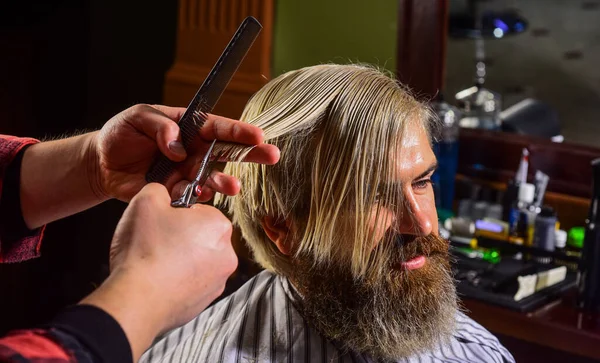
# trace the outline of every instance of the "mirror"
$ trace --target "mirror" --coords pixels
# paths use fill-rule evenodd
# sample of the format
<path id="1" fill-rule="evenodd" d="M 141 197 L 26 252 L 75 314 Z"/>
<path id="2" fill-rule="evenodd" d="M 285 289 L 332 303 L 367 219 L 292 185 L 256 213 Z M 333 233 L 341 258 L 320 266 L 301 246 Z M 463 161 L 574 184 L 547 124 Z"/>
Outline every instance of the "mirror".
<path id="1" fill-rule="evenodd" d="M 510 131 L 548 137 L 556 136 L 555 141 L 562 140 L 594 146 L 600 146 L 600 44 L 600 0 L 583 1 L 533 0 L 450 0 L 449 32 L 446 65 L 446 82 L 443 92 L 447 101 L 456 104 L 463 102 L 455 97 L 463 98 L 475 86 L 482 86 L 499 97 L 501 111 L 499 116 L 504 122 L 502 127 Z M 481 24 L 476 22 L 479 13 Z"/>

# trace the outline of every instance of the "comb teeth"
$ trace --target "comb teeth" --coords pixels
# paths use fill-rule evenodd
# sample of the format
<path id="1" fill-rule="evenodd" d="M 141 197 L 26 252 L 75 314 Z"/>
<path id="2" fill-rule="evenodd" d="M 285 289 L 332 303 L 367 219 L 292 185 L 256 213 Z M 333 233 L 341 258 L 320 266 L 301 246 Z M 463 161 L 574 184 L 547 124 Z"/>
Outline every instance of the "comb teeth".
<path id="1" fill-rule="evenodd" d="M 170 160 L 163 155 L 160 155 L 156 162 L 153 166 L 150 172 L 146 173 L 146 181 L 149 183 L 155 182 L 165 184 L 166 180 L 171 176 L 172 176 L 175 170 L 176 163 Z"/>
<path id="2" fill-rule="evenodd" d="M 192 143 L 197 136 L 199 131 L 206 121 L 208 116 L 208 114 L 202 111 L 199 106 L 190 113 L 185 115 L 185 119 L 182 119 L 179 124 L 180 128 L 180 132 L 183 146 L 186 150 Z"/>

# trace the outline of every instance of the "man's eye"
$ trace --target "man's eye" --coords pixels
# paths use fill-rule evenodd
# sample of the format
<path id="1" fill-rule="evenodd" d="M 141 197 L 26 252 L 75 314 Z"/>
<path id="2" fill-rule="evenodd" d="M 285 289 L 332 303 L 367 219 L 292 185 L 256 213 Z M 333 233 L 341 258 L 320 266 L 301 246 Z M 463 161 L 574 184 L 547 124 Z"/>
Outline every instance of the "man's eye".
<path id="1" fill-rule="evenodd" d="M 423 179 L 412 184 L 413 188 L 416 189 L 423 189 L 427 188 L 429 184 L 432 184 L 432 180 L 430 179 Z"/>

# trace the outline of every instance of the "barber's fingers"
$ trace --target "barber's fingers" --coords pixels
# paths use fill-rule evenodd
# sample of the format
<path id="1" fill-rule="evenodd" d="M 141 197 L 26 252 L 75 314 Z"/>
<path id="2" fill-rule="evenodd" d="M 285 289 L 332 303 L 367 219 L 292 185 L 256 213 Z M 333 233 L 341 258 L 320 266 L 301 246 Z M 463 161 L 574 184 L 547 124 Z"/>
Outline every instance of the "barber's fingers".
<path id="1" fill-rule="evenodd" d="M 206 202 L 213 198 L 215 194 L 215 191 L 208 187 L 204 187 L 203 189 L 202 187 L 202 194 L 199 196 L 198 201 L 201 202 Z"/>
<path id="2" fill-rule="evenodd" d="M 173 107 L 162 105 L 155 104 L 151 106 L 163 113 L 172 120 L 178 123 L 181 118 L 185 112 L 187 108 L 179 107 Z"/>
<path id="3" fill-rule="evenodd" d="M 262 144 L 264 136 L 263 132 L 259 127 L 240 121 L 212 114 L 208 114 L 204 125 L 200 131 L 200 136 L 205 140 L 211 140 L 216 139 L 222 141 L 240 143 L 250 145 Z M 161 105 L 153 105 L 154 108 L 160 111 L 177 122 L 183 115 L 186 109 L 165 106 Z"/>
<path id="4" fill-rule="evenodd" d="M 155 141 L 162 154 L 174 161 L 181 161 L 185 159 L 187 154 L 179 139 L 179 127 L 176 121 L 178 120 L 170 117 L 159 109 L 155 107 L 147 105 L 136 105 L 131 108 L 125 119 L 137 130 Z M 173 117 L 177 111 L 171 111 Z"/>
<path id="5" fill-rule="evenodd" d="M 171 190 L 170 197 L 171 195 L 171 200 L 176 200 L 180 198 L 183 194 L 187 186 L 190 182 L 191 181 L 185 180 L 181 180 L 174 184 L 174 185 Z"/>
<path id="6" fill-rule="evenodd" d="M 278 147 L 274 145 L 268 144 L 261 144 L 254 147 L 246 156 L 242 161 L 245 162 L 250 162 L 268 165 L 272 165 L 278 162 L 280 157 L 280 151 Z"/>
<path id="7" fill-rule="evenodd" d="M 200 136 L 205 140 L 212 140 L 216 139 L 221 141 L 239 143 L 249 145 L 257 145 L 262 143 L 264 138 L 264 132 L 258 127 L 241 121 L 235 120 L 220 116 L 209 114 L 204 125 L 200 131 Z"/>
<path id="8" fill-rule="evenodd" d="M 204 202 L 210 200 L 214 195 L 217 192 L 230 196 L 238 194 L 240 190 L 240 183 L 237 178 L 231 176 L 219 171 L 213 170 L 205 185 L 202 188 L 202 192 L 199 198 L 199 201 Z M 190 181 L 186 180 L 181 180 L 174 184 L 171 190 L 171 198 L 175 200 L 181 197 Z"/>
<path id="9" fill-rule="evenodd" d="M 240 190 L 240 183 L 238 179 L 232 176 L 219 171 L 214 170 L 211 174 L 206 183 L 203 190 L 206 189 L 212 190 L 214 192 L 218 192 L 225 195 L 232 196 L 238 194 Z"/>
<path id="10" fill-rule="evenodd" d="M 171 199 L 174 201 L 179 199 L 184 193 L 186 188 L 190 181 L 179 181 L 174 187 L 171 192 Z M 206 202 L 213 198 L 215 194 L 214 190 L 210 188 L 205 186 L 202 190 L 201 194 L 198 199 L 198 202 Z"/>

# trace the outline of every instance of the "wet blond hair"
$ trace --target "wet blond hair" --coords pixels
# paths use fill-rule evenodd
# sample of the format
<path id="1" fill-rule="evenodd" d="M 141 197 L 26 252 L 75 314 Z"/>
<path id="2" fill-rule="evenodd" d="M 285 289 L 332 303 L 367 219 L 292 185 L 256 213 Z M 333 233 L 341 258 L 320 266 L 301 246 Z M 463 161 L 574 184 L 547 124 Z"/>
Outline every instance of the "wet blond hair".
<path id="1" fill-rule="evenodd" d="M 277 145 L 281 151 L 280 161 L 272 166 L 249 163 L 228 163 L 224 172 L 239 178 L 242 191 L 235 197 L 217 196 L 215 203 L 225 206 L 250 247 L 257 262 L 265 268 L 279 274 L 289 277 L 293 255 L 304 254 L 311 256 L 316 263 L 327 263 L 333 258 L 347 264 L 356 278 L 379 275 L 381 271 L 367 267 L 372 259 L 386 259 L 392 244 L 382 243 L 373 251 L 373 224 L 369 225 L 369 220 L 386 223 L 382 207 L 400 210 L 403 202 L 400 188 L 393 188 L 394 155 L 399 151 L 403 132 L 408 124 L 416 123 L 428 129 L 429 111 L 393 78 L 370 66 L 329 64 L 304 68 L 286 73 L 272 80 L 254 95 L 245 107 L 241 120 L 263 128 L 266 142 Z M 293 254 L 284 255 L 265 233 L 261 224 L 265 217 L 270 217 L 279 222 L 291 221 L 295 232 L 290 238 Z"/>

